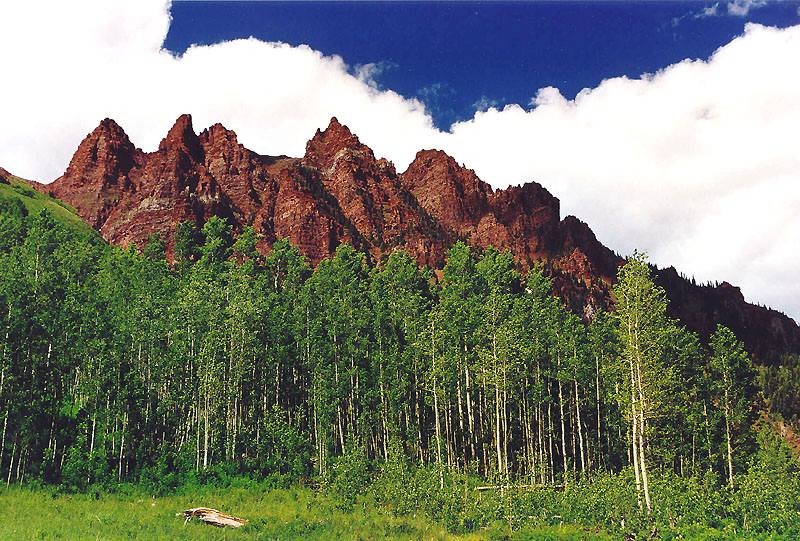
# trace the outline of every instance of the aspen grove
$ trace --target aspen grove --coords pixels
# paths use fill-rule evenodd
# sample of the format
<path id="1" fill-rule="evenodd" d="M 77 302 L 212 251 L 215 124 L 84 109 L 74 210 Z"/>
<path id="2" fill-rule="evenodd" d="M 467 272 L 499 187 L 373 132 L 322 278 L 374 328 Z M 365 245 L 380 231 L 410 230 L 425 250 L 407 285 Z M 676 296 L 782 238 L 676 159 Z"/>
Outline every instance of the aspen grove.
<path id="1" fill-rule="evenodd" d="M 621 269 L 614 290 L 616 310 L 582 319 L 564 308 L 541 269 L 520 275 L 510 254 L 491 249 L 478 253 L 462 242 L 454 245 L 440 274 L 420 266 L 400 250 L 373 268 L 362 254 L 344 244 L 313 270 L 290 243 L 278 240 L 264 257 L 252 228 L 235 237 L 226 221 L 212 217 L 200 231 L 185 223 L 176 228 L 170 266 L 162 239 L 154 236 L 143 250 L 113 248 L 92 234 L 71 232 L 46 213 L 30 216 L 12 201 L 3 201 L 0 244 L 0 470 L 6 485 L 34 479 L 83 485 L 136 480 L 161 462 L 173 470 L 204 471 L 221 465 L 243 474 L 327 478 L 337 458 L 355 451 L 378 463 L 400 456 L 411 463 L 434 470 L 440 484 L 452 472 L 477 475 L 496 485 L 567 485 L 631 468 L 642 513 L 658 506 L 649 483 L 654 470 L 687 477 L 713 471 L 734 488 L 755 445 L 754 370 L 738 339 L 722 326 L 705 347 L 700 338 L 667 316 L 668 299 L 653 280 L 645 257 L 637 253 Z"/>

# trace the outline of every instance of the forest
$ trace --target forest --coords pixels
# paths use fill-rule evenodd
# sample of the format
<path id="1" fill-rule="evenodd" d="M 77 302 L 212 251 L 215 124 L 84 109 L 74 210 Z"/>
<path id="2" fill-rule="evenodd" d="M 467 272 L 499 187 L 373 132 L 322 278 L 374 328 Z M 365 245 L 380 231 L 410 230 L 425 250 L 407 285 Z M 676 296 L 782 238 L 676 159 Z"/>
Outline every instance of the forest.
<path id="1" fill-rule="evenodd" d="M 653 283 L 646 256 L 635 252 L 621 269 L 614 288 L 615 310 L 584 321 L 563 306 L 541 268 L 520 275 L 510 253 L 489 249 L 478 253 L 462 242 L 452 246 L 442 271 L 421 268 L 400 250 L 373 268 L 354 248 L 341 244 L 332 258 L 311 269 L 297 248 L 280 240 L 263 256 L 259 237 L 250 227 L 235 236 L 223 218 L 210 218 L 200 230 L 188 222 L 178 225 L 169 265 L 164 240 L 155 235 L 143 249 L 110 247 L 95 233 L 68 227 L 46 211 L 31 214 L 17 199 L 0 199 L 0 472 L 4 486 L 56 487 L 71 494 L 135 484 L 150 493 L 168 494 L 188 485 L 231 484 L 237 479 L 283 487 L 302 486 L 330 494 L 340 506 L 374 505 L 398 514 L 422 513 L 454 532 L 469 532 L 499 522 L 511 532 L 530 524 L 577 524 L 637 539 L 688 535 L 696 528 L 720 532 L 720 538 L 800 535 L 800 478 L 796 457 L 774 426 L 797 427 L 800 362 L 791 356 L 766 368 L 756 367 L 736 336 L 723 325 L 706 341 L 668 317 L 665 292 Z"/>

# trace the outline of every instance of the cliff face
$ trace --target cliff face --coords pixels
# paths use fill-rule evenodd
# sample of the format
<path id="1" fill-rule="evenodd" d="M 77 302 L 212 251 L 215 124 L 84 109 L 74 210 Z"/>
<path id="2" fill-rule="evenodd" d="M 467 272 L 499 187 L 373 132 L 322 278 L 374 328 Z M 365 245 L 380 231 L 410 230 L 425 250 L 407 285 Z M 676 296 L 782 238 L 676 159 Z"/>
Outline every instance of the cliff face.
<path id="1" fill-rule="evenodd" d="M 540 264 L 553 279 L 555 290 L 574 310 L 586 316 L 611 304 L 610 287 L 622 259 L 600 243 L 587 225 L 571 215 L 560 220 L 559 200 L 536 182 L 496 191 L 440 150 L 421 150 L 405 172 L 397 173 L 392 163 L 378 158 L 349 129 L 333 118 L 325 131 L 318 131 L 308 143 L 303 158 L 261 156 L 238 144 L 236 134 L 218 123 L 196 135 L 189 115 L 182 115 L 155 151 L 147 154 L 136 148 L 115 121 L 106 118 L 80 145 L 63 176 L 42 189 L 72 205 L 82 217 L 112 243 L 142 245 L 152 233 L 161 233 L 170 242 L 176 224 L 187 219 L 200 225 L 212 215 L 224 216 L 238 229 L 251 224 L 263 237 L 262 247 L 266 251 L 278 238 L 289 238 L 314 264 L 331 254 L 340 243 L 348 243 L 365 252 L 374 263 L 400 247 L 422 264 L 441 268 L 449 245 L 460 239 L 479 249 L 491 246 L 512 251 L 523 271 Z M 800 352 L 800 331 L 794 321 L 782 314 L 746 303 L 737 289 L 725 284 L 716 288 L 693 285 L 677 275 L 673 268 L 657 273 L 671 300 L 672 313 L 701 334 L 708 334 L 719 321 L 730 326 L 760 360 L 771 361 L 784 352 Z"/>

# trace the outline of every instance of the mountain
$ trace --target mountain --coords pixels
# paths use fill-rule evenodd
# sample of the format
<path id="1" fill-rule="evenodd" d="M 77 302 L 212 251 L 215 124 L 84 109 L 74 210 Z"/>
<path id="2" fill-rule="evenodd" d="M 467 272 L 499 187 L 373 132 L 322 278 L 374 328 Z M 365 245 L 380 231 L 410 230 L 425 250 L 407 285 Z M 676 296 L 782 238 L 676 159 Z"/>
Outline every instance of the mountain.
<path id="1" fill-rule="evenodd" d="M 12 174 L 0 167 L 0 198 L 17 199 L 23 203 L 29 214 L 34 214 L 46 209 L 58 221 L 75 231 L 96 236 L 95 232 L 77 215 L 76 211 L 63 202 L 47 195 L 47 188 L 43 185 L 36 182 L 23 179 Z"/>
<path id="2" fill-rule="evenodd" d="M 107 118 L 81 142 L 63 176 L 41 189 L 74 207 L 79 215 L 114 245 L 143 244 L 152 233 L 161 233 L 170 242 L 176 224 L 187 219 L 200 225 L 213 214 L 227 218 L 238 229 L 251 224 L 263 237 L 261 248 L 265 250 L 279 238 L 289 238 L 314 264 L 331 254 L 340 243 L 349 243 L 378 263 L 396 248 L 403 248 L 421 264 L 441 268 L 449 245 L 460 239 L 479 249 L 491 246 L 512 251 L 523 271 L 540 264 L 553 279 L 555 290 L 573 310 L 589 318 L 596 309 L 611 307 L 611 286 L 622 259 L 598 241 L 589 226 L 572 215 L 561 219 L 559 200 L 536 181 L 496 191 L 447 154 L 437 150 L 421 150 L 406 170 L 399 174 L 392 163 L 376 155 L 335 118 L 308 142 L 303 158 L 259 155 L 238 143 L 236 134 L 218 123 L 196 134 L 189 114 L 179 117 L 155 152 L 146 153 L 135 147 L 119 124 Z M 775 362 L 782 353 L 800 352 L 800 329 L 792 319 L 776 311 L 747 303 L 738 288 L 724 283 L 719 286 L 695 285 L 670 268 L 657 271 L 657 279 L 671 297 L 671 313 L 705 338 L 719 322 L 731 327 L 761 362 Z"/>

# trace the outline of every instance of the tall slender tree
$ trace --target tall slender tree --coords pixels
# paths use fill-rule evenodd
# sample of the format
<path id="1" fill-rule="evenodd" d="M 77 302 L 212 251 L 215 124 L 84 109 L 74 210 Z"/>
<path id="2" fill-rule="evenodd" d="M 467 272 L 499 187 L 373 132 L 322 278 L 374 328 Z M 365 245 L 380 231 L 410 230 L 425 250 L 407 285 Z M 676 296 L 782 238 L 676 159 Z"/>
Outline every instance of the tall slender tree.
<path id="1" fill-rule="evenodd" d="M 753 404 L 749 397 L 753 394 L 754 373 L 751 361 L 742 344 L 730 329 L 720 324 L 710 339 L 711 355 L 709 363 L 713 392 L 723 416 L 725 433 L 725 448 L 727 477 L 730 488 L 734 488 L 734 470 L 733 457 L 736 440 L 742 436 L 742 430 L 748 430 L 752 423 Z"/>

